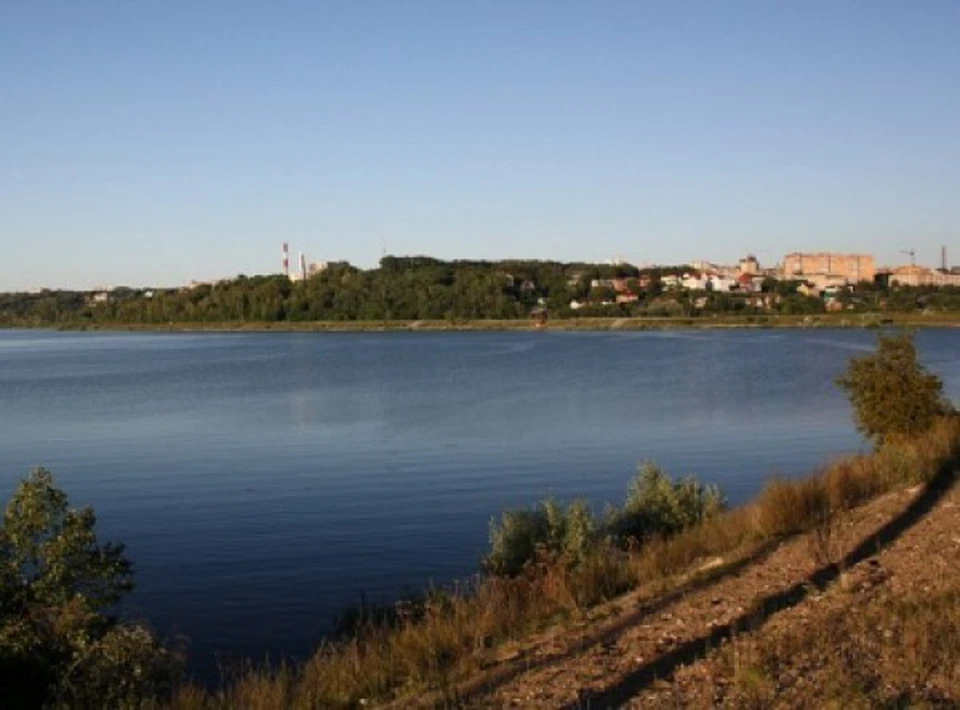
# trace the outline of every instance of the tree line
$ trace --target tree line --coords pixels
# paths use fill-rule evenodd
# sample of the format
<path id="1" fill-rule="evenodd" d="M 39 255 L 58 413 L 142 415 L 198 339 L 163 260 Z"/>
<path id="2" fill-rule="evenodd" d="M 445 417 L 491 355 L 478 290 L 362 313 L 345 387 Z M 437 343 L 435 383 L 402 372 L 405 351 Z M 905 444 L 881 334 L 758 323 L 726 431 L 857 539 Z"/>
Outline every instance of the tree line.
<path id="1" fill-rule="evenodd" d="M 765 279 L 759 293 L 665 290 L 662 277 L 696 272 L 687 265 L 641 269 L 634 266 L 544 261 L 444 261 L 427 257 L 387 257 L 375 269 L 363 270 L 344 262 L 334 263 L 304 281 L 292 281 L 283 275 L 247 276 L 177 289 L 114 289 L 99 299 L 89 292 L 55 290 L 0 294 L 0 326 L 255 322 L 522 319 L 545 310 L 551 318 L 609 316 L 672 316 L 693 317 L 705 314 L 817 314 L 825 311 L 824 299 L 798 292 L 799 282 Z M 860 311 L 960 310 L 960 288 L 889 287 L 864 283 L 835 295 L 844 310 Z"/>

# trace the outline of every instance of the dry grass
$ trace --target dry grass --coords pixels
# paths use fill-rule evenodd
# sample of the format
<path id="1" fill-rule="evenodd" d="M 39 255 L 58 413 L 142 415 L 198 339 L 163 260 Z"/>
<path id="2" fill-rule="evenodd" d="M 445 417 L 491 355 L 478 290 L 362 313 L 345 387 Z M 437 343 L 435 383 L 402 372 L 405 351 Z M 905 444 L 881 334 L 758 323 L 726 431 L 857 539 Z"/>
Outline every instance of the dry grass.
<path id="1" fill-rule="evenodd" d="M 324 646 L 304 665 L 275 669 L 250 667 L 213 693 L 193 687 L 182 688 L 172 702 L 175 708 L 288 708 L 345 707 L 406 697 L 429 690 L 452 699 L 460 682 L 497 661 L 503 644 L 582 613 L 585 609 L 645 583 L 663 581 L 710 558 L 726 556 L 749 543 L 755 543 L 830 525 L 835 515 L 863 503 L 883 491 L 931 480 L 944 466 L 954 466 L 960 456 L 960 417 L 940 420 L 931 432 L 913 441 L 890 444 L 876 453 L 847 457 L 802 481 L 773 480 L 751 504 L 719 515 L 674 536 L 651 540 L 640 548 L 625 551 L 610 544 L 600 545 L 575 566 L 562 557 L 543 555 L 516 578 L 478 577 L 452 593 L 434 594 L 398 623 L 371 622 L 360 627 L 352 638 Z M 921 642 L 926 626 L 905 626 L 903 633 L 916 636 L 916 663 L 926 666 L 930 649 Z M 750 670 L 759 689 L 765 687 L 760 670 Z M 824 554 L 830 556 L 828 536 Z"/>
<path id="2" fill-rule="evenodd" d="M 829 516 L 831 507 L 824 474 L 819 474 L 807 479 L 793 482 L 774 478 L 762 491 L 755 505 L 756 513 L 755 518 L 760 534 L 766 537 L 775 537 L 802 532 L 814 524 L 818 524 Z"/>
<path id="3" fill-rule="evenodd" d="M 915 592 L 903 599 L 885 595 L 854 614 L 843 608 L 832 611 L 822 623 L 795 625 L 785 633 L 735 641 L 717 655 L 719 675 L 733 681 L 724 691 L 726 703 L 738 707 L 761 707 L 802 705 L 836 708 L 911 707 L 956 707 L 960 699 L 960 591 L 953 589 Z"/>

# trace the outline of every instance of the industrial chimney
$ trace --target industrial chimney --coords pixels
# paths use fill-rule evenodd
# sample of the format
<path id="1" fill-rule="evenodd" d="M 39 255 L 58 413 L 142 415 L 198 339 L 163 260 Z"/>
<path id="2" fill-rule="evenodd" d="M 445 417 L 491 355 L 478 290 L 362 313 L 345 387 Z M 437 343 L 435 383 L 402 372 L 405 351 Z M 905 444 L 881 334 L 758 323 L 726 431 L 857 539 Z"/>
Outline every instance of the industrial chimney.
<path id="1" fill-rule="evenodd" d="M 289 278 L 289 248 L 287 242 L 283 242 L 282 247 L 282 266 L 283 274 Z"/>

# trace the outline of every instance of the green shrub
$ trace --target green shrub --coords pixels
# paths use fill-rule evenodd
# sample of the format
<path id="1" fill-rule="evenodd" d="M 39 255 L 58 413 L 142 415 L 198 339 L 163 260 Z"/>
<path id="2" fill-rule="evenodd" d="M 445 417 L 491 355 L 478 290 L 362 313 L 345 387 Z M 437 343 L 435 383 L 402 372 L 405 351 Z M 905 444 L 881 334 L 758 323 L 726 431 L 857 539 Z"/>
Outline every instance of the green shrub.
<path id="1" fill-rule="evenodd" d="M 490 573 L 512 575 L 518 574 L 527 563 L 535 559 L 539 550 L 563 556 L 573 562 L 580 561 L 597 538 L 597 525 L 586 501 L 576 501 L 565 507 L 550 497 L 540 502 L 533 510 L 515 510 L 503 512 L 499 522 L 492 520 L 490 530 L 490 551 L 484 561 L 484 566 Z"/>
<path id="2" fill-rule="evenodd" d="M 726 501 L 715 486 L 703 485 L 690 476 L 675 483 L 661 468 L 650 462 L 642 464 L 636 477 L 631 482 L 623 509 L 608 512 L 607 530 L 620 541 L 638 540 L 642 541 L 655 536 L 668 536 L 705 520 L 725 509 Z"/>
<path id="3" fill-rule="evenodd" d="M 705 520 L 725 509 L 726 501 L 715 486 L 705 486 L 691 477 L 675 482 L 655 464 L 645 462 L 630 485 L 624 507 L 608 510 L 602 522 L 596 518 L 585 501 L 576 501 L 565 507 L 553 499 L 546 499 L 531 510 L 517 510 L 504 512 L 499 521 L 492 521 L 490 532 L 491 551 L 484 560 L 484 569 L 494 574 L 516 575 L 541 553 L 559 557 L 571 564 L 581 563 L 602 539 L 608 538 L 627 546 L 658 536 L 669 536 Z"/>
<path id="4" fill-rule="evenodd" d="M 912 336 L 906 333 L 896 335 L 882 335 L 878 337 L 877 350 L 874 354 L 851 360 L 846 373 L 837 379 L 837 384 L 846 390 L 852 405 L 858 429 L 879 445 L 893 439 L 914 437 L 928 431 L 939 417 L 953 409 L 942 395 L 943 383 L 938 377 L 928 372 L 919 362 Z"/>

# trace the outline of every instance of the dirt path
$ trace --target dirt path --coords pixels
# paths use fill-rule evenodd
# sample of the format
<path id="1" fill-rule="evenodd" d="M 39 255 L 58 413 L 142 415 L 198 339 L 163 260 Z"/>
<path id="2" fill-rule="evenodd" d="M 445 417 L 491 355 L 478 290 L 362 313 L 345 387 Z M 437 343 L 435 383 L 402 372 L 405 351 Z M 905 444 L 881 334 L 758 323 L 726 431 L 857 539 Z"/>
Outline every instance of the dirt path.
<path id="1" fill-rule="evenodd" d="M 792 630 L 836 624 L 837 614 L 879 600 L 903 597 L 912 590 L 960 589 L 960 493 L 949 476 L 929 487 L 888 494 L 847 515 L 824 534 L 795 537 L 769 549 L 756 550 L 725 573 L 717 562 L 718 574 L 711 579 L 688 583 L 654 604 L 643 589 L 615 601 L 582 626 L 538 638 L 460 696 L 465 707 L 573 708 L 742 706 L 747 703 L 740 655 L 764 649 Z M 786 669 L 775 678 L 756 678 L 756 691 L 774 705 L 803 706 L 813 698 L 803 679 L 817 676 L 817 662 L 796 652 L 797 662 L 806 664 L 800 673 Z"/>

